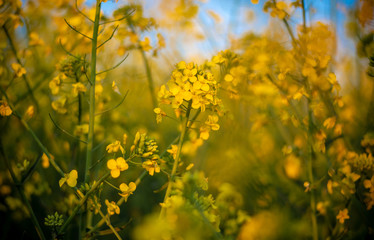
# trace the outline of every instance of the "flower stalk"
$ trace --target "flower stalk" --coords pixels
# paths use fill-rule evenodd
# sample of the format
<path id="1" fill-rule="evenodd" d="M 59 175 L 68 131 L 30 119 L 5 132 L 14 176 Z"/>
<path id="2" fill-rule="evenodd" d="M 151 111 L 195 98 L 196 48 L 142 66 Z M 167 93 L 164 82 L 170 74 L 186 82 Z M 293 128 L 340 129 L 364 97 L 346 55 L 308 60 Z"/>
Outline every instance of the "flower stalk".
<path id="1" fill-rule="evenodd" d="M 188 102 L 188 106 L 186 111 L 186 115 L 183 123 L 182 128 L 181 134 L 179 139 L 178 148 L 175 159 L 174 160 L 173 166 L 169 181 L 165 195 L 163 203 L 165 204 L 170 195 L 172 185 L 171 183 L 173 180 L 175 176 L 177 169 L 184 140 L 185 135 L 188 129 L 189 118 L 191 110 L 192 101 L 191 100 Z M 160 214 L 160 217 L 164 217 L 166 213 L 166 208 L 162 207 Z"/>

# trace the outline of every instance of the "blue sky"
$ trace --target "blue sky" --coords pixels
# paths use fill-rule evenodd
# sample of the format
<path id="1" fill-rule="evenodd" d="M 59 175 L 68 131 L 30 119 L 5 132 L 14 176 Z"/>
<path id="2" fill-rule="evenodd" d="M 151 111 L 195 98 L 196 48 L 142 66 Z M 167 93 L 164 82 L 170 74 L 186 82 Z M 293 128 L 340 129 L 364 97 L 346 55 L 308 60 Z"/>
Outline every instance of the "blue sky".
<path id="1" fill-rule="evenodd" d="M 262 7 L 265 0 L 260 0 L 260 3 L 256 5 L 252 4 L 250 0 L 194 0 L 199 6 L 199 13 L 197 20 L 202 32 L 206 36 L 205 40 L 191 43 L 184 43 L 182 38 L 180 45 L 184 47 L 179 50 L 185 58 L 193 58 L 193 56 L 198 54 L 209 59 L 211 55 L 221 50 L 227 49 L 230 45 L 229 36 L 239 37 L 244 33 L 249 32 L 262 33 L 267 27 L 270 20 L 269 14 L 263 12 Z M 347 17 L 347 11 L 356 5 L 356 0 L 305 0 L 308 12 L 307 17 L 308 23 L 318 21 L 328 22 L 332 21 L 336 23 L 336 32 L 338 36 L 338 54 L 348 54 L 352 55 L 354 51 L 354 44 L 350 39 L 346 37 L 345 24 Z M 145 14 L 151 17 L 156 13 L 155 9 L 159 6 L 160 0 L 146 0 L 142 1 L 131 1 L 134 2 L 139 2 L 143 4 L 145 10 Z M 108 0 L 102 7 L 105 14 L 111 16 L 111 12 L 116 8 L 129 2 L 126 0 L 120 0 L 116 2 L 113 0 Z M 222 18 L 222 22 L 217 24 L 207 12 L 211 10 L 215 12 Z M 301 15 L 300 13 L 295 12 L 294 17 L 290 22 L 293 27 L 300 23 Z M 248 15 L 253 15 L 253 20 L 248 23 Z M 169 0 L 172 1 L 180 1 L 178 0 Z"/>

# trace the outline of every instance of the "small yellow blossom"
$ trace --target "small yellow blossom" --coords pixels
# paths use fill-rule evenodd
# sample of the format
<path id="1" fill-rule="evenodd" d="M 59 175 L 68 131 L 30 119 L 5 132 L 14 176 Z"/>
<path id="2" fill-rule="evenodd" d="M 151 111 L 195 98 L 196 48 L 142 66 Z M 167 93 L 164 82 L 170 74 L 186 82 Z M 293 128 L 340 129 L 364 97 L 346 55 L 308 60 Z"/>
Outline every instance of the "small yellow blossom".
<path id="1" fill-rule="evenodd" d="M 0 115 L 3 116 L 10 116 L 12 114 L 12 110 L 11 109 L 8 105 L 7 102 L 3 102 L 0 106 Z"/>
<path id="2" fill-rule="evenodd" d="M 114 141 L 116 142 L 110 144 L 106 147 L 106 151 L 109 153 L 118 152 L 119 150 L 123 153 L 122 154 L 124 153 L 124 149 L 121 145 L 120 141 L 116 140 L 118 141 Z"/>
<path id="3" fill-rule="evenodd" d="M 12 63 L 11 66 L 17 77 L 20 77 L 24 75 L 25 73 L 26 75 L 26 69 L 21 66 L 20 64 L 16 63 Z"/>
<path id="4" fill-rule="evenodd" d="M 173 159 L 176 159 L 177 152 L 178 150 L 178 146 L 176 145 L 171 145 L 171 149 L 168 149 L 167 152 L 171 154 L 173 157 Z"/>
<path id="5" fill-rule="evenodd" d="M 166 114 L 164 111 L 163 112 L 161 108 L 156 108 L 154 109 L 154 113 L 158 114 L 157 115 L 156 118 L 156 122 L 159 123 L 161 122 L 163 117 L 167 115 Z"/>
<path id="6" fill-rule="evenodd" d="M 48 168 L 50 166 L 49 159 L 45 153 L 43 153 L 42 157 L 41 161 L 42 159 L 42 163 L 41 163 L 43 168 Z"/>
<path id="7" fill-rule="evenodd" d="M 109 202 L 106 198 L 105 203 L 107 206 L 107 211 L 110 215 L 119 214 L 120 214 L 120 209 L 118 205 L 113 201 Z"/>
<path id="8" fill-rule="evenodd" d="M 68 186 L 73 187 L 75 187 L 77 183 L 78 174 L 77 170 L 73 170 L 69 173 L 65 174 L 65 177 L 64 177 L 59 180 L 59 184 L 61 188 L 62 186 L 65 182 L 66 182 Z"/>
<path id="9" fill-rule="evenodd" d="M 150 39 L 147 37 L 146 36 L 144 40 L 140 42 L 140 45 L 143 50 L 147 52 L 148 51 L 152 49 L 152 47 L 150 45 Z"/>
<path id="10" fill-rule="evenodd" d="M 87 124 L 80 124 L 82 125 L 77 125 L 74 130 L 74 135 L 79 136 L 81 136 L 88 133 L 89 127 L 89 125 Z"/>
<path id="11" fill-rule="evenodd" d="M 114 178 L 118 178 L 120 174 L 121 171 L 124 171 L 128 169 L 128 165 L 123 157 L 120 157 L 115 160 L 116 159 L 112 159 L 108 160 L 107 165 L 108 169 L 112 170 L 111 171 L 111 176 Z"/>
<path id="12" fill-rule="evenodd" d="M 81 93 L 86 92 L 87 88 L 86 90 L 85 84 L 84 86 L 81 82 L 77 82 L 79 83 L 72 84 L 72 95 L 73 97 L 77 97 L 79 93 Z"/>
<path id="13" fill-rule="evenodd" d="M 153 176 L 155 172 L 158 173 L 160 172 L 160 168 L 155 160 L 148 160 L 144 162 L 143 161 L 142 167 L 146 169 L 149 173 L 149 175 Z"/>
<path id="14" fill-rule="evenodd" d="M 224 80 L 228 82 L 232 82 L 233 80 L 233 76 L 230 74 L 226 74 L 224 78 Z"/>
<path id="15" fill-rule="evenodd" d="M 126 183 L 124 183 L 120 184 L 119 189 L 120 187 L 121 193 L 118 194 L 126 199 L 125 200 L 126 202 L 128 198 L 136 189 L 136 184 L 134 182 L 130 182 L 128 186 Z"/>
<path id="16" fill-rule="evenodd" d="M 311 187 L 310 183 L 306 181 L 305 183 L 304 181 L 305 192 L 307 192 L 311 191 Z"/>
<path id="17" fill-rule="evenodd" d="M 33 105 L 30 105 L 27 109 L 24 115 L 25 116 L 25 120 L 31 119 L 34 115 L 35 113 L 35 109 Z"/>
<path id="18" fill-rule="evenodd" d="M 336 122 L 336 117 L 329 117 L 331 118 L 327 118 L 324 122 L 323 125 L 326 129 L 330 129 L 334 127 Z"/>
<path id="19" fill-rule="evenodd" d="M 341 224 L 343 224 L 345 220 L 350 218 L 348 214 L 348 209 L 346 208 L 343 210 L 339 210 L 339 212 L 337 216 L 336 215 L 336 219 L 338 219 Z"/>

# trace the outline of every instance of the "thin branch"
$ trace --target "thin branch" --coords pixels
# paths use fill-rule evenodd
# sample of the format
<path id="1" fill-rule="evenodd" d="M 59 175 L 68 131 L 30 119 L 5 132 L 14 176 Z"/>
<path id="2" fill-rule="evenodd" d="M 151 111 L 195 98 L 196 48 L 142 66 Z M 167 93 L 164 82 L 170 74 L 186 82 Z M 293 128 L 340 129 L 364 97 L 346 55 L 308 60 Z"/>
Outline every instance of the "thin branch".
<path id="1" fill-rule="evenodd" d="M 100 72 L 96 73 L 96 75 L 99 75 L 109 71 L 113 70 L 121 65 L 121 63 L 125 61 L 129 55 L 130 54 L 127 54 L 124 59 L 123 59 L 117 64 L 111 68 L 108 69 Z"/>
<path id="2" fill-rule="evenodd" d="M 59 40 L 59 43 L 62 49 L 69 55 L 79 60 L 81 60 L 81 58 L 77 56 L 76 56 L 66 49 L 63 45 L 61 41 L 61 37 Z"/>
<path id="3" fill-rule="evenodd" d="M 28 168 L 27 172 L 22 176 L 21 180 L 21 184 L 23 184 L 32 174 L 35 170 L 37 165 L 40 161 L 43 155 L 44 154 L 39 154 L 39 155 L 32 165 Z"/>
<path id="4" fill-rule="evenodd" d="M 91 19 L 78 8 L 78 5 L 77 0 L 75 0 L 75 3 L 76 9 L 78 12 L 79 13 L 82 15 L 91 22 L 93 23 L 95 22 Z"/>
<path id="5" fill-rule="evenodd" d="M 18 64 L 24 67 L 19 57 L 18 56 L 17 50 L 12 38 L 5 25 L 5 23 L 2 27 L 9 42 L 10 46 Z M 26 74 L 23 74 L 22 77 L 26 85 L 28 94 L 30 95 L 32 100 L 38 109 L 39 109 L 39 105 L 34 95 L 34 93 L 27 77 L 26 78 Z"/>
<path id="6" fill-rule="evenodd" d="M 134 10 L 136 9 L 133 10 L 129 13 L 123 17 L 115 20 L 106 21 L 106 22 L 99 23 L 99 25 L 103 25 L 114 22 L 121 21 L 127 18 L 136 11 Z"/>
<path id="7" fill-rule="evenodd" d="M 126 98 L 128 94 L 129 90 L 127 90 L 124 97 L 122 99 L 118 104 L 111 108 L 95 114 L 95 116 L 101 115 L 105 113 L 113 110 L 120 106 L 124 101 Z"/>
<path id="8" fill-rule="evenodd" d="M 47 149 L 30 126 L 22 117 L 17 111 L 12 103 L 11 103 L 9 98 L 5 91 L 1 88 L 0 89 L 8 104 L 13 112 L 14 116 L 15 116 L 20 120 L 22 124 L 26 129 L 32 136 L 38 145 L 48 158 L 51 164 L 60 175 L 60 176 L 64 177 L 66 175 L 65 174 L 62 170 L 57 164 Z"/>
<path id="9" fill-rule="evenodd" d="M 64 20 L 69 27 L 76 32 L 89 39 L 92 41 L 93 39 L 90 37 L 77 30 L 74 26 L 70 25 L 66 19 L 64 17 Z"/>
<path id="10" fill-rule="evenodd" d="M 79 202 L 75 208 L 74 209 L 72 213 L 68 218 L 60 229 L 59 228 L 58 234 L 62 234 L 73 219 L 76 215 L 81 207 L 84 205 L 88 198 L 92 193 L 96 191 L 96 189 L 100 186 L 103 181 L 107 179 L 110 175 L 110 172 L 107 172 L 106 174 L 101 177 L 98 181 L 94 183 L 90 190 L 84 196 Z"/>
<path id="11" fill-rule="evenodd" d="M 60 127 L 52 117 L 50 113 L 49 112 L 49 116 L 54 125 L 61 131 L 67 135 L 77 140 L 86 144 L 87 144 L 87 142 L 78 138 L 72 134 Z"/>
<path id="12" fill-rule="evenodd" d="M 115 33 L 119 26 L 118 24 L 113 31 L 110 37 L 98 46 L 96 49 L 100 48 L 102 46 L 110 40 L 112 39 Z"/>
<path id="13" fill-rule="evenodd" d="M 111 230 L 117 238 L 118 240 L 122 240 L 122 239 L 118 233 L 115 229 L 110 222 L 110 221 L 109 217 L 105 216 L 100 209 L 98 209 L 100 216 L 101 214 L 102 219 L 104 219 L 105 220 L 107 225 Z"/>
<path id="14" fill-rule="evenodd" d="M 23 185 L 19 181 L 16 176 L 12 168 L 6 155 L 5 154 L 4 148 L 0 137 L 0 152 L 4 160 L 10 174 L 15 185 L 21 196 L 22 200 L 26 206 L 29 212 L 30 216 L 35 228 L 38 235 L 40 239 L 44 240 L 46 239 L 43 232 L 41 227 L 33 210 L 30 203 L 25 194 L 23 190 Z"/>

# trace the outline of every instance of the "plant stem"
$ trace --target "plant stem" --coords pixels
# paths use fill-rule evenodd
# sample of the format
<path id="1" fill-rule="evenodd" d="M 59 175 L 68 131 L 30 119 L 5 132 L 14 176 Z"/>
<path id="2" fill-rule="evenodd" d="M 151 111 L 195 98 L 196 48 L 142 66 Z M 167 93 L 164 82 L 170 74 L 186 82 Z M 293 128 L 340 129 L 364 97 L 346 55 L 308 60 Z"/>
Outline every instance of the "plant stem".
<path id="1" fill-rule="evenodd" d="M 19 57 L 18 56 L 16 48 L 14 43 L 11 37 L 9 32 L 4 23 L 3 28 L 3 29 L 7 37 L 11 48 L 13 53 L 15 56 L 17 63 L 23 67 L 23 65 Z M 28 93 L 31 97 L 37 109 L 39 109 L 39 105 L 33 93 L 32 89 L 28 80 L 25 74 L 23 74 L 22 77 L 26 85 L 28 92 Z"/>
<path id="2" fill-rule="evenodd" d="M 107 216 L 106 217 L 100 209 L 99 210 L 99 214 L 101 215 L 102 219 L 104 219 L 107 225 L 112 231 L 117 238 L 117 239 L 122 240 L 122 239 L 118 233 L 114 228 L 110 222 Z"/>
<path id="3" fill-rule="evenodd" d="M 0 90 L 6 99 L 8 104 L 12 110 L 15 116 L 20 120 L 22 124 L 26 129 L 28 131 L 29 131 L 32 136 L 38 145 L 48 158 L 51 164 L 62 177 L 66 176 L 65 175 L 64 173 L 51 156 L 48 150 L 47 149 L 40 140 L 32 129 L 29 125 L 15 109 L 14 105 L 11 103 L 9 98 L 5 91 L 1 88 L 0 89 Z"/>
<path id="4" fill-rule="evenodd" d="M 94 25 L 93 31 L 92 42 L 91 57 L 90 76 L 90 80 L 91 84 L 89 96 L 89 127 L 87 143 L 86 159 L 85 163 L 84 180 L 87 184 L 90 179 L 89 169 L 91 165 L 93 156 L 92 153 L 94 138 L 95 113 L 95 95 L 96 73 L 97 47 L 98 32 L 99 28 L 100 16 L 101 4 L 101 0 L 96 0 L 96 5 Z M 87 215 L 86 228 L 91 226 L 92 220 L 92 216 L 91 212 L 88 212 Z"/>
<path id="5" fill-rule="evenodd" d="M 85 204 L 88 198 L 100 185 L 100 184 L 110 176 L 110 172 L 107 172 L 106 174 L 102 176 L 99 180 L 92 185 L 91 189 L 87 192 L 74 209 L 72 213 L 68 218 L 61 228 L 59 229 L 58 234 L 62 234 L 73 219 L 78 212 L 81 207 Z"/>
<path id="6" fill-rule="evenodd" d="M 89 175 L 88 170 L 91 165 L 92 159 L 93 137 L 94 133 L 95 117 L 95 91 L 96 73 L 96 69 L 97 43 L 99 24 L 100 18 L 101 0 L 96 0 L 96 6 L 95 19 L 93 33 L 92 41 L 91 62 L 91 71 L 90 80 L 91 84 L 89 96 L 89 129 L 87 143 L 86 163 L 85 166 L 85 182 L 87 183 L 89 180 Z"/>
<path id="7" fill-rule="evenodd" d="M 88 236 L 92 234 L 94 232 L 106 222 L 106 221 L 103 217 L 95 226 L 91 228 L 89 232 L 87 232 L 86 237 L 88 234 Z M 136 186 L 138 186 L 143 178 L 147 175 L 148 172 L 145 170 L 143 170 L 143 171 L 140 175 L 136 180 L 135 182 Z M 121 197 L 117 202 L 116 205 L 120 206 L 125 202 L 125 198 Z M 107 213 L 106 217 L 110 216 Z"/>
<path id="8" fill-rule="evenodd" d="M 180 137 L 177 151 L 176 158 L 175 158 L 171 174 L 170 173 L 170 178 L 169 182 L 165 195 L 163 203 L 164 203 L 164 205 L 169 197 L 171 190 L 171 183 L 174 179 L 177 169 L 179 161 L 185 135 L 188 129 L 187 127 L 189 122 L 189 117 L 191 109 L 192 101 L 190 100 L 188 104 L 187 110 L 186 113 L 185 120 L 182 126 L 182 129 Z M 164 207 L 163 206 L 160 213 L 160 217 L 161 217 L 165 216 L 166 212 L 166 208 Z"/>
<path id="9" fill-rule="evenodd" d="M 18 191 L 21 196 L 22 200 L 26 206 L 29 212 L 30 216 L 35 228 L 38 235 L 40 239 L 44 240 L 46 239 L 43 232 L 29 201 L 28 200 L 23 190 L 23 185 L 17 178 L 5 154 L 5 153 L 2 142 L 0 137 L 0 152 L 3 158 L 11 176 L 16 187 Z"/>

